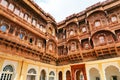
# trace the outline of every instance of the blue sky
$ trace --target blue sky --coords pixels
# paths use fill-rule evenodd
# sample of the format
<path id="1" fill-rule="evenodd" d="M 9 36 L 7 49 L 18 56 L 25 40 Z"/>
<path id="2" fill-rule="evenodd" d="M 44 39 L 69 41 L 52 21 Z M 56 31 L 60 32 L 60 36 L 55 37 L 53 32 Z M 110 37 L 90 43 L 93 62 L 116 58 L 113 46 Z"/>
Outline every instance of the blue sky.
<path id="1" fill-rule="evenodd" d="M 84 9 L 98 2 L 106 1 L 104 0 L 34 0 L 46 13 L 50 13 L 55 19 L 58 23 L 59 22 L 65 19 L 65 17 L 66 17 L 72 14 L 80 12 L 84 10 L 86 10 Z"/>

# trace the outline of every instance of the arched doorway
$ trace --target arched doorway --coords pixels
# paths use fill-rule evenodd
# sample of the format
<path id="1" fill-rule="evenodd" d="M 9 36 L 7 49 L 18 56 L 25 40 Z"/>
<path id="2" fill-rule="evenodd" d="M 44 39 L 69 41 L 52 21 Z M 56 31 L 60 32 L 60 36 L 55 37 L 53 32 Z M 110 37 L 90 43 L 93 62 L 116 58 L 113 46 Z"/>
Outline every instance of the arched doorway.
<path id="1" fill-rule="evenodd" d="M 40 80 L 46 80 L 46 74 L 45 70 L 42 70 L 41 73 Z"/>
<path id="2" fill-rule="evenodd" d="M 59 75 L 59 80 L 62 80 L 63 76 L 62 78 L 62 72 L 60 70 Z"/>
<path id="3" fill-rule="evenodd" d="M 70 71 L 67 71 L 66 74 L 66 80 L 71 80 L 71 75 Z"/>
<path id="4" fill-rule="evenodd" d="M 112 66 L 107 67 L 105 70 L 106 80 L 120 80 L 120 73 L 118 68 L 114 66 L 110 65 Z"/>
<path id="5" fill-rule="evenodd" d="M 84 80 L 84 76 L 82 71 L 78 70 L 76 72 L 76 80 Z"/>
<path id="6" fill-rule="evenodd" d="M 28 71 L 27 76 L 27 80 L 36 80 L 36 70 L 32 68 Z"/>
<path id="7" fill-rule="evenodd" d="M 94 68 L 92 68 L 92 70 L 91 68 L 89 72 L 90 78 L 90 80 L 100 80 L 100 75 L 98 70 Z"/>
<path id="8" fill-rule="evenodd" d="M 11 65 L 6 65 L 3 69 L 0 79 L 1 80 L 13 80 L 14 69 L 13 68 Z"/>
<path id="9" fill-rule="evenodd" d="M 49 80 L 54 80 L 55 74 L 52 70 L 49 74 Z"/>

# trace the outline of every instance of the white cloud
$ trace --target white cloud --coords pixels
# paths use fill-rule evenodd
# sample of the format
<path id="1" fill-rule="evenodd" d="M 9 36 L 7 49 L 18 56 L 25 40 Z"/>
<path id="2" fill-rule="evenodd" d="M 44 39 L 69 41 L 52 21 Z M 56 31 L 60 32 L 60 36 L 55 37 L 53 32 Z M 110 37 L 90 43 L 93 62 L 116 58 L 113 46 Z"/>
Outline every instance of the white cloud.
<path id="1" fill-rule="evenodd" d="M 44 11 L 50 13 L 56 20 L 58 22 L 64 19 L 66 19 L 64 18 L 74 13 L 77 13 L 85 9 L 85 8 L 90 6 L 100 1 L 106 1 L 104 0 L 34 0 Z"/>

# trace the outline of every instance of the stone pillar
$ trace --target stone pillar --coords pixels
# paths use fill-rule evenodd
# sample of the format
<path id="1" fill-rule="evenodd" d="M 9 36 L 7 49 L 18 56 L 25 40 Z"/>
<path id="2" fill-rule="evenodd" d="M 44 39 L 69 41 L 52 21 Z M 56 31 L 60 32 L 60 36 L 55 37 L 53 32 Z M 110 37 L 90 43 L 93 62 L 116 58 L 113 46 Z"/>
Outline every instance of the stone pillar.
<path id="1" fill-rule="evenodd" d="M 102 64 L 100 64 L 98 65 L 100 70 L 99 69 L 100 73 L 99 71 L 100 75 L 100 80 L 106 80 L 105 73 L 105 72 L 102 67 Z"/>
<path id="2" fill-rule="evenodd" d="M 23 65 L 21 67 L 22 70 L 21 71 L 20 80 L 26 80 L 27 76 L 27 70 L 28 64 L 25 62 L 23 62 Z"/>

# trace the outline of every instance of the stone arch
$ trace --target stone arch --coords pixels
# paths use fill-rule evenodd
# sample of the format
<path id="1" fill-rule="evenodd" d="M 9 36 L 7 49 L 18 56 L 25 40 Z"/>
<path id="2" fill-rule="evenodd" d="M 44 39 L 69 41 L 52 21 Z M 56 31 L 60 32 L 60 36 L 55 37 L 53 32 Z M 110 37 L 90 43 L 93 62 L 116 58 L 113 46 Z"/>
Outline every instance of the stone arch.
<path id="1" fill-rule="evenodd" d="M 27 80 L 36 80 L 37 75 L 36 77 L 37 73 L 37 72 L 34 68 L 30 68 L 29 70 L 28 68 L 27 76 Z"/>
<path id="2" fill-rule="evenodd" d="M 75 80 L 84 80 L 84 78 L 83 71 L 78 69 L 78 70 L 75 71 Z"/>
<path id="3" fill-rule="evenodd" d="M 43 68 L 40 73 L 40 80 L 46 80 L 47 76 L 47 74 L 45 70 Z"/>
<path id="4" fill-rule="evenodd" d="M 63 80 L 63 75 L 62 71 L 59 71 L 58 76 L 58 80 Z"/>
<path id="5" fill-rule="evenodd" d="M 87 13 L 87 18 L 94 14 L 94 13 L 98 13 L 101 12 L 105 14 L 106 14 L 106 12 L 102 10 L 96 10 L 94 11 L 93 11 L 88 14 Z"/>
<path id="6" fill-rule="evenodd" d="M 120 80 L 120 73 L 119 68 L 113 65 L 110 65 L 105 68 L 105 72 L 106 80 Z"/>
<path id="7" fill-rule="evenodd" d="M 67 23 L 66 26 L 75 25 L 76 25 L 77 28 L 77 23 L 75 22 L 69 22 L 71 23 Z"/>
<path id="8" fill-rule="evenodd" d="M 54 71 L 50 71 L 49 76 L 49 80 L 55 80 L 55 72 Z"/>
<path id="9" fill-rule="evenodd" d="M 89 71 L 89 74 L 90 80 L 100 80 L 100 77 L 99 70 L 95 68 L 91 68 Z M 94 75 L 93 76 L 93 74 L 94 74 Z"/>
<path id="10" fill-rule="evenodd" d="M 0 79 L 3 80 L 7 79 L 8 80 L 10 79 L 11 80 L 15 78 L 15 72 L 14 65 L 10 64 L 6 64 L 3 68 L 1 72 L 1 74 Z"/>
<path id="11" fill-rule="evenodd" d="M 68 69 L 66 72 L 66 80 L 71 80 L 71 73 Z"/>

